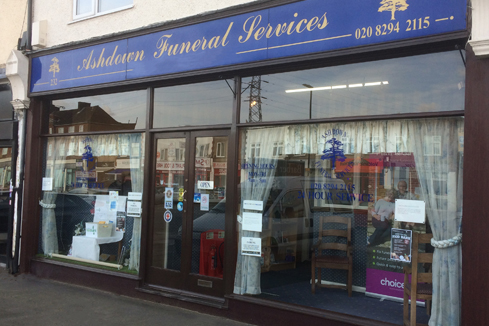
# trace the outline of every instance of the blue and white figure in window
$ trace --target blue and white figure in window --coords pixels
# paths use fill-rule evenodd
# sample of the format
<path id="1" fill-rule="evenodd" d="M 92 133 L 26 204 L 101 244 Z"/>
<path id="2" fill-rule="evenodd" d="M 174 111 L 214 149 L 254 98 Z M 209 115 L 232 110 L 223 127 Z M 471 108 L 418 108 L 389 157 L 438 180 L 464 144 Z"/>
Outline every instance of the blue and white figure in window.
<path id="1" fill-rule="evenodd" d="M 94 160 L 93 156 L 92 149 L 89 142 L 91 141 L 91 139 L 87 137 L 83 142 L 87 144 L 84 147 L 84 152 L 82 155 L 82 160 L 85 161 L 86 161 L 86 166 L 85 163 L 82 167 L 82 168 L 84 171 L 88 171 L 90 170 L 89 166 L 89 162 L 93 162 Z"/>
<path id="2" fill-rule="evenodd" d="M 328 159 L 331 160 L 332 165 L 332 169 L 335 169 L 336 161 L 344 162 L 346 159 L 346 157 L 342 148 L 343 145 L 342 142 L 333 137 L 325 143 L 330 145 L 330 147 L 329 148 L 324 150 L 321 159 L 324 160 Z"/>

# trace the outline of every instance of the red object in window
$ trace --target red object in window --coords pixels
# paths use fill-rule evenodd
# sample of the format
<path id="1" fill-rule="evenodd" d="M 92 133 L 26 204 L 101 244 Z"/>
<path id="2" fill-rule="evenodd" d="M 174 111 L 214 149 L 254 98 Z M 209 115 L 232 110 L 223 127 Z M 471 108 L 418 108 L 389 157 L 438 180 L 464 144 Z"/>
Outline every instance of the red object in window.
<path id="1" fill-rule="evenodd" d="M 199 274 L 204 275 L 215 277 L 223 278 L 223 272 L 224 242 L 224 230 L 209 230 L 205 232 L 201 233 L 200 250 L 200 255 Z"/>

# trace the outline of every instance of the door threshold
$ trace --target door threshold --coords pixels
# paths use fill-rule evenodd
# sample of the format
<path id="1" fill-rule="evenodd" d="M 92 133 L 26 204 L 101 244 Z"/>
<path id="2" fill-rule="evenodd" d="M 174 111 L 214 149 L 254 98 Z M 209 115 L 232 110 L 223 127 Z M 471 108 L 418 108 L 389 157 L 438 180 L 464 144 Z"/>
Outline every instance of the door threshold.
<path id="1" fill-rule="evenodd" d="M 208 306 L 220 309 L 228 309 L 228 301 L 224 298 L 220 298 L 187 291 L 164 287 L 150 284 L 146 284 L 142 286 L 137 288 L 138 291 L 150 294 L 162 296 L 162 297 L 175 299 L 186 302 L 190 302 Z"/>

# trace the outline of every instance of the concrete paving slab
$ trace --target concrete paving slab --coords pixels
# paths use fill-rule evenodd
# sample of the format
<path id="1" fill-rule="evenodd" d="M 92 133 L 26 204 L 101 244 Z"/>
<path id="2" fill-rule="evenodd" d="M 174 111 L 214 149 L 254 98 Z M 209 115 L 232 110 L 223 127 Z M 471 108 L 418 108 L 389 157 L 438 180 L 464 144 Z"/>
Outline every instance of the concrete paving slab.
<path id="1" fill-rule="evenodd" d="M 107 292 L 38 278 L 34 276 L 26 274 L 15 276 L 9 274 L 4 268 L 0 268 L 0 325 L 68 325 L 72 326 L 85 325 L 96 325 L 111 326 L 132 325 L 136 326 L 151 325 L 160 325 L 239 326 L 249 325 L 220 317 L 217 317 L 175 307 L 122 296 Z"/>

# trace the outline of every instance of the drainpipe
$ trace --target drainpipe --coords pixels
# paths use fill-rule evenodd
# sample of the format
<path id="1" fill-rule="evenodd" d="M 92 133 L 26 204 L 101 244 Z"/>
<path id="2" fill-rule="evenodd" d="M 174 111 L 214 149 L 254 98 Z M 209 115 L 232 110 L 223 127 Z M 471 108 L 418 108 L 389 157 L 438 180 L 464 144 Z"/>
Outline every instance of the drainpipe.
<path id="1" fill-rule="evenodd" d="M 32 14 L 32 10 L 33 0 L 28 0 L 27 5 L 27 12 L 28 10 L 27 17 L 27 38 L 26 51 L 32 51 L 32 21 L 33 19 Z"/>

